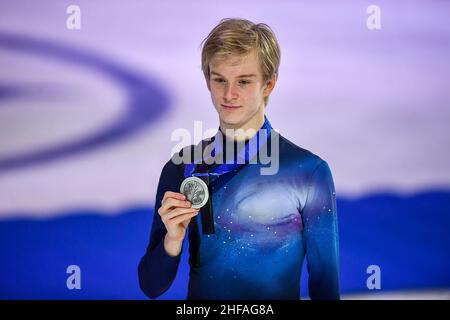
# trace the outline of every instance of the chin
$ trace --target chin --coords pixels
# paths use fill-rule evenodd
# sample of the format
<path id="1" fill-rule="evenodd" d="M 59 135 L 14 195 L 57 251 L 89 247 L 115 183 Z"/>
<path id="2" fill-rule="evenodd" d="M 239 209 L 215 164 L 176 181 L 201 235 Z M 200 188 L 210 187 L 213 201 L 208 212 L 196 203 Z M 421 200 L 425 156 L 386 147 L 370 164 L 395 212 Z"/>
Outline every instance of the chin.
<path id="1" fill-rule="evenodd" d="M 242 115 L 225 114 L 221 114 L 220 117 L 221 121 L 229 125 L 237 125 L 243 123 L 243 119 Z"/>

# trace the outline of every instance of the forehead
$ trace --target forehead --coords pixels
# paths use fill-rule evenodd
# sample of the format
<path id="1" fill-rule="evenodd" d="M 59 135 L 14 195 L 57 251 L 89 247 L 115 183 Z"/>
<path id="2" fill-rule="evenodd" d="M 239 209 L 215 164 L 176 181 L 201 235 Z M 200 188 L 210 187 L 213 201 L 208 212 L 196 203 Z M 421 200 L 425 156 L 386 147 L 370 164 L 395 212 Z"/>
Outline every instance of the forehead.
<path id="1" fill-rule="evenodd" d="M 260 61 L 258 56 L 255 50 L 251 50 L 248 54 L 244 55 L 228 55 L 224 57 L 218 56 L 214 56 L 210 61 L 210 71 L 215 71 L 228 76 L 237 76 L 244 73 L 247 74 L 256 74 L 259 76 L 261 75 L 260 66 Z"/>

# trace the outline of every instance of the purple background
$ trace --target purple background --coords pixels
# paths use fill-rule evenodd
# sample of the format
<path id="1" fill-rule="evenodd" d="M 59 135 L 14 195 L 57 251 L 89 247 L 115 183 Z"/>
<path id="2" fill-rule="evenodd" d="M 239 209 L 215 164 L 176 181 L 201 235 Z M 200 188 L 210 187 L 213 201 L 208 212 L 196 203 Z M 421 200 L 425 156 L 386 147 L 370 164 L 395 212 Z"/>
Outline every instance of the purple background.
<path id="1" fill-rule="evenodd" d="M 269 24 L 277 35 L 282 51 L 279 79 L 267 108 L 267 114 L 273 126 L 290 140 L 327 160 L 333 172 L 338 200 L 341 247 L 341 285 L 344 298 L 358 293 L 370 298 L 376 294 L 366 288 L 366 268 L 372 264 L 380 265 L 382 289 L 376 293 L 391 293 L 406 297 L 408 293 L 438 292 L 438 297 L 449 297 L 450 278 L 449 235 L 450 191 L 450 90 L 450 25 L 448 21 L 449 3 L 442 1 L 377 1 L 381 11 L 381 30 L 369 30 L 366 25 L 368 1 L 345 1 L 337 3 L 322 1 L 194 1 L 38 1 L 0 1 L 0 298 L 121 299 L 145 299 L 137 285 L 137 264 L 147 245 L 158 179 L 163 165 L 170 157 L 177 142 L 171 140 L 172 131 L 181 128 L 191 131 L 194 144 L 194 121 L 202 120 L 203 129 L 217 128 L 218 122 L 200 67 L 201 41 L 223 17 L 240 17 Z M 177 278 L 161 299 L 185 298 L 189 268 L 185 249 Z M 81 267 L 82 290 L 68 290 L 66 269 L 71 263 Z M 66 7 L 75 3 L 81 8 L 81 30 L 68 30 Z M 303 280 L 302 290 L 305 297 L 307 284 Z"/>

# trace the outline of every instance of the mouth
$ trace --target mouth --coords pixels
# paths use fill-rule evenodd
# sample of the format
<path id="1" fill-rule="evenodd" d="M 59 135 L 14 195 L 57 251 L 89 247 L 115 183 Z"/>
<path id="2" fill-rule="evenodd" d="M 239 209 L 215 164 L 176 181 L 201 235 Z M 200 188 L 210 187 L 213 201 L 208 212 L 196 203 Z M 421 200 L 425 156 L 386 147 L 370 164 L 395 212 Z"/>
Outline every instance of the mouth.
<path id="1" fill-rule="evenodd" d="M 222 104 L 221 105 L 222 107 L 227 110 L 232 110 L 237 109 L 242 107 L 240 106 L 226 105 Z"/>

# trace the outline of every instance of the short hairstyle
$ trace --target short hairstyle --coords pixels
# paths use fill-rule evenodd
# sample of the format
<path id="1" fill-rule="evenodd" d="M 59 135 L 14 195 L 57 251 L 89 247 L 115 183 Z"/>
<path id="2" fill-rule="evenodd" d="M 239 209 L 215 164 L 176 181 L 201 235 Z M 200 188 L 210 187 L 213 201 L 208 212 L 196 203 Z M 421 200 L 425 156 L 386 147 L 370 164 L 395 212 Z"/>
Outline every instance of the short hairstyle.
<path id="1" fill-rule="evenodd" d="M 244 55 L 253 49 L 256 49 L 259 57 L 263 79 L 264 82 L 270 79 L 274 74 L 278 75 L 278 71 L 280 63 L 281 53 L 279 45 L 274 33 L 270 27 L 263 23 L 256 24 L 248 20 L 232 18 L 221 19 L 219 24 L 215 27 L 203 41 L 202 56 L 202 70 L 207 81 L 210 81 L 210 74 L 209 63 L 216 55 L 226 57 L 230 55 Z M 267 105 L 268 97 L 265 97 L 265 105 Z"/>

